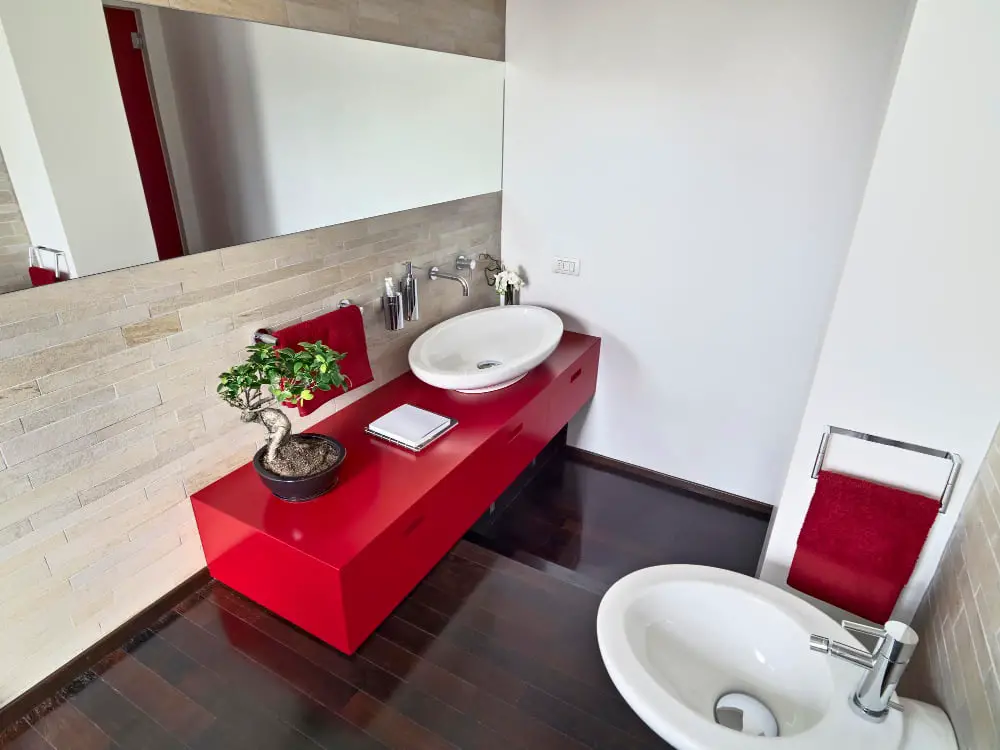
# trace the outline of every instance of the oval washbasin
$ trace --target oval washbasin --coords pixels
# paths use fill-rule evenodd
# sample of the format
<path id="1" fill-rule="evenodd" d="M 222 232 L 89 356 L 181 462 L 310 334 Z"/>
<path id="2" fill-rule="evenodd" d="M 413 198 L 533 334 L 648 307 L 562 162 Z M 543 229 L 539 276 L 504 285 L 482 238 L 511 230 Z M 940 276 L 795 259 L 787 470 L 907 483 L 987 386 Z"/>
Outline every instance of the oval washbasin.
<path id="1" fill-rule="evenodd" d="M 539 307 L 517 305 L 491 308 L 463 314 L 442 322 L 419 337 L 409 349 L 409 363 L 412 371 L 420 380 L 438 388 L 474 393 L 496 390 L 513 384 L 546 359 L 557 347 L 563 332 L 563 321 L 553 312 Z"/>

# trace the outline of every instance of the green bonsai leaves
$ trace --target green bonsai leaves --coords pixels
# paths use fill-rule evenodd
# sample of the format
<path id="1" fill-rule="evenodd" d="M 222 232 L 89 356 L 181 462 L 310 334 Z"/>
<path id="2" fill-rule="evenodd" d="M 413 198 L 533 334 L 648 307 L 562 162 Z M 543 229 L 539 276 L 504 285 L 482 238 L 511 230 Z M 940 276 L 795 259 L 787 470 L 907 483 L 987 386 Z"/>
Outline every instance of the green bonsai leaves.
<path id="1" fill-rule="evenodd" d="M 348 390 L 348 379 L 341 373 L 338 363 L 346 357 L 346 353 L 337 353 L 321 342 L 312 343 L 302 342 L 298 351 L 290 348 L 276 349 L 263 343 L 247 347 L 248 357 L 246 361 L 221 374 L 217 392 L 229 404 L 244 411 L 250 412 L 258 410 L 270 401 L 262 396 L 261 389 L 266 385 L 275 402 L 300 404 L 313 399 L 315 390 L 327 391 L 337 388 Z"/>

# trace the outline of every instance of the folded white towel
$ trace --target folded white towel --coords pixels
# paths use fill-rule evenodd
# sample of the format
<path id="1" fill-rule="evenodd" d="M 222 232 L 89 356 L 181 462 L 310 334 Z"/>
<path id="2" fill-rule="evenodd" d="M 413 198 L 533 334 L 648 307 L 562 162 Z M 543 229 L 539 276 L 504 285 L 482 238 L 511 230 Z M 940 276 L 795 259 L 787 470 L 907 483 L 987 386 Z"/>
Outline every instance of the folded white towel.
<path id="1" fill-rule="evenodd" d="M 408 404 L 399 407 L 371 423 L 367 429 L 373 433 L 414 448 L 419 448 L 452 425 L 452 420 Z"/>

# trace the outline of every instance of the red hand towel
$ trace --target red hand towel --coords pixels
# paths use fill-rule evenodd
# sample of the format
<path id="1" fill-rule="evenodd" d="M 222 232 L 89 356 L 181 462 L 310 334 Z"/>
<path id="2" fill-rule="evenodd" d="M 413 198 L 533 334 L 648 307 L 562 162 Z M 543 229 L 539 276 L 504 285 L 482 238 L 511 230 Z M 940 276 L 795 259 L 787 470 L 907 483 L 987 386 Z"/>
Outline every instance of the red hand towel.
<path id="1" fill-rule="evenodd" d="M 33 287 L 37 287 L 54 283 L 64 280 L 58 277 L 57 272 L 51 269 L 31 266 L 29 269 L 29 277 Z"/>
<path id="2" fill-rule="evenodd" d="M 939 509 L 938 501 L 919 494 L 832 472 L 822 471 L 819 475 L 814 496 L 798 538 L 797 546 L 787 580 L 791 587 L 874 622 L 883 623 L 889 619 L 900 594 L 910 577 Z"/>
<path id="3" fill-rule="evenodd" d="M 298 344 L 322 342 L 335 351 L 347 355 L 339 364 L 341 372 L 349 378 L 349 389 L 357 388 L 374 380 L 368 356 L 364 327 L 360 308 L 352 305 L 291 326 L 276 332 L 279 348 L 299 348 Z M 330 391 L 315 391 L 313 399 L 298 407 L 300 415 L 306 416 L 343 393 L 340 389 L 335 388 Z"/>

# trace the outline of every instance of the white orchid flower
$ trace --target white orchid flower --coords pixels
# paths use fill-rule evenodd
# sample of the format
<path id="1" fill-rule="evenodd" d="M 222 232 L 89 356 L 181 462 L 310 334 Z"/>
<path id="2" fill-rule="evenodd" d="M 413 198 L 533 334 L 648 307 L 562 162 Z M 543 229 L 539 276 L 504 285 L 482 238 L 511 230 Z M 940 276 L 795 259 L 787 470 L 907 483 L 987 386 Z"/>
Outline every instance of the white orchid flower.
<path id="1" fill-rule="evenodd" d="M 508 289 L 519 290 L 523 288 L 524 282 L 522 278 L 515 272 L 504 269 L 496 275 L 495 287 L 498 294 L 502 294 L 506 293 Z"/>

